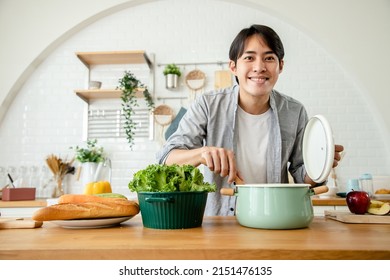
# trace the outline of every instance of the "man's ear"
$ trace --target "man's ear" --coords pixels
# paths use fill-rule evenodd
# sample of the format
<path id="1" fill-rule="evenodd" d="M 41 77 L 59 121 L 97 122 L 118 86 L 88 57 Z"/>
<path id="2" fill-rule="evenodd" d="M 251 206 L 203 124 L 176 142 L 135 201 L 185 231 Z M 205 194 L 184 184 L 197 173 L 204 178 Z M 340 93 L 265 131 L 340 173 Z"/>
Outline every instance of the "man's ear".
<path id="1" fill-rule="evenodd" d="M 284 66 L 284 60 L 281 60 L 279 63 L 279 72 L 280 74 L 283 70 Z"/>
<path id="2" fill-rule="evenodd" d="M 234 61 L 232 60 L 230 60 L 229 64 L 229 68 L 233 75 L 236 75 L 236 65 Z"/>

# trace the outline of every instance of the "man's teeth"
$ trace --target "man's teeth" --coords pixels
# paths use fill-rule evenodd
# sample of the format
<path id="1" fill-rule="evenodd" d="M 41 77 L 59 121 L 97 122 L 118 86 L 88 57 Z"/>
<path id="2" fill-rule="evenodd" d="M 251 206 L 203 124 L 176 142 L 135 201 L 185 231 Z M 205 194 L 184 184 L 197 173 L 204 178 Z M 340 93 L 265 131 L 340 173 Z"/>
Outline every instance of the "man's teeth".
<path id="1" fill-rule="evenodd" d="M 253 78 L 249 78 L 253 81 L 261 82 L 266 80 L 266 78 L 259 78 L 251 77 Z"/>

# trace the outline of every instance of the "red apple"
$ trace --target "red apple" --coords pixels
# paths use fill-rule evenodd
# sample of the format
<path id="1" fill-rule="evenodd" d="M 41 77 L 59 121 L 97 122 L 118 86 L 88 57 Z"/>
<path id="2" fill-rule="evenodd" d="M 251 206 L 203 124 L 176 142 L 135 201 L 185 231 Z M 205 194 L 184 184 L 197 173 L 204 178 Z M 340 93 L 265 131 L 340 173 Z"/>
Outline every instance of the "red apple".
<path id="1" fill-rule="evenodd" d="M 367 192 L 361 191 L 350 191 L 347 195 L 346 199 L 347 205 L 350 211 L 355 214 L 365 214 L 367 211 L 370 205 L 370 198 Z"/>

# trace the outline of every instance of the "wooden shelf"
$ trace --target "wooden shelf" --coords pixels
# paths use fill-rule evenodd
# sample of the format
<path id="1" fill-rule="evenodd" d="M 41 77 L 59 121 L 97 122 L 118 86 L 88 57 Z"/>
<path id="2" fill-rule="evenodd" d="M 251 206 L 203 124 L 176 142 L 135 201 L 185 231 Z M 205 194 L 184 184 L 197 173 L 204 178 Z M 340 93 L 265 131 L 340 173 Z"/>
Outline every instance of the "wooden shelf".
<path id="1" fill-rule="evenodd" d="M 93 52 L 76 52 L 77 57 L 88 67 L 91 65 L 112 64 L 148 64 L 149 68 L 152 68 L 152 63 L 145 51 L 137 50 L 135 51 L 115 51 Z"/>
<path id="2" fill-rule="evenodd" d="M 120 98 L 122 93 L 122 91 L 121 90 L 111 89 L 106 89 L 88 90 L 78 89 L 80 90 L 75 90 L 75 93 L 82 99 L 86 102 L 89 102 L 90 99 L 99 99 L 116 98 Z M 141 90 L 136 93 L 136 97 L 139 98 L 144 98 L 142 90 Z"/>
<path id="3" fill-rule="evenodd" d="M 76 55 L 81 62 L 87 67 L 90 72 L 90 65 L 99 65 L 122 64 L 147 64 L 151 72 L 154 65 L 144 50 L 131 50 L 129 51 L 106 51 L 84 52 L 76 52 Z M 91 90 L 87 89 L 76 89 L 75 93 L 88 104 L 91 99 L 93 99 L 121 98 L 122 90 L 112 89 L 95 89 Z M 143 98 L 142 89 L 135 95 L 139 98 Z M 151 79 L 154 79 L 153 74 Z"/>

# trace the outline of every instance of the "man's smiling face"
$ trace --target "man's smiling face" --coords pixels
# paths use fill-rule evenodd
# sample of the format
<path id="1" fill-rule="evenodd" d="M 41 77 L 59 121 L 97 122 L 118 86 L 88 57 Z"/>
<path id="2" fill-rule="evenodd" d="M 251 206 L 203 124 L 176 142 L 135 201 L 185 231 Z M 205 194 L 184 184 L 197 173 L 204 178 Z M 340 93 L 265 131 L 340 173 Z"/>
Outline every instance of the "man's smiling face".
<path id="1" fill-rule="evenodd" d="M 268 97 L 277 81 L 280 74 L 283 68 L 283 61 L 280 61 L 274 52 L 270 49 L 261 36 L 253 35 L 246 40 L 244 51 L 242 55 L 237 59 L 237 63 L 231 62 L 230 64 L 230 68 L 233 73 L 238 79 L 240 87 L 240 95 L 248 95 L 261 98 Z"/>

